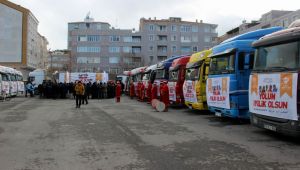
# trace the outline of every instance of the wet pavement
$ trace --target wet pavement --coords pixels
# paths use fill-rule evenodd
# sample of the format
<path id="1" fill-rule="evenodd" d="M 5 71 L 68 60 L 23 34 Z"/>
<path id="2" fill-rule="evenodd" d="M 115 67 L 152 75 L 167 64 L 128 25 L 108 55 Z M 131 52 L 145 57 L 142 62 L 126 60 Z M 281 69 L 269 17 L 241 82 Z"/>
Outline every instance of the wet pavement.
<path id="1" fill-rule="evenodd" d="M 169 170 L 199 169 L 300 169 L 300 140 L 281 135 L 251 126 L 248 122 L 241 122 L 229 119 L 215 117 L 211 114 L 177 108 L 172 108 L 167 112 L 160 113 L 153 110 L 149 105 L 123 97 L 121 103 L 115 103 L 113 99 L 101 100 L 90 100 L 88 105 L 84 105 L 79 109 L 75 109 L 75 101 L 70 99 L 59 100 L 18 97 L 6 102 L 0 102 L 0 169 L 7 170 L 57 170 L 61 170 L 138 169 Z"/>

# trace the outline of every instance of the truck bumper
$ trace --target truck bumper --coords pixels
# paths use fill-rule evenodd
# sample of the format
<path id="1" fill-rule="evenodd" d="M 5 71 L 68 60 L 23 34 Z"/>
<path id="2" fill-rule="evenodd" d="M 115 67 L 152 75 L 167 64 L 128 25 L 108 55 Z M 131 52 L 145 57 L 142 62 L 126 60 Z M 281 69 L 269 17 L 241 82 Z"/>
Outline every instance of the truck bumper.
<path id="1" fill-rule="evenodd" d="M 199 102 L 195 103 L 189 102 L 185 102 L 185 104 L 189 109 L 202 110 L 208 110 L 208 108 L 206 107 L 207 106 L 202 103 L 197 103 Z"/>
<path id="2" fill-rule="evenodd" d="M 209 110 L 217 116 L 222 117 L 238 118 L 241 119 L 249 119 L 249 111 L 244 109 L 243 110 L 233 109 L 229 109 L 213 107 L 209 107 Z"/>
<path id="3" fill-rule="evenodd" d="M 250 120 L 251 120 L 251 124 L 255 126 L 260 128 L 265 129 L 283 134 L 285 134 L 291 136 L 300 137 L 300 122 L 298 121 L 288 120 L 275 118 L 278 120 L 276 120 L 273 118 L 266 116 L 259 115 L 254 113 L 251 113 Z"/>

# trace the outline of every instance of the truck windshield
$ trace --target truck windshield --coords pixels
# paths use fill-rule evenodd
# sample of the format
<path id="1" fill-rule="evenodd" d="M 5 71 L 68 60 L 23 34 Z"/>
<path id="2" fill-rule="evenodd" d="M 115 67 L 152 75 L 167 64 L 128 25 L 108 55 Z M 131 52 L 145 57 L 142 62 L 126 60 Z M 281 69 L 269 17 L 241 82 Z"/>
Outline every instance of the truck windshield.
<path id="1" fill-rule="evenodd" d="M 190 68 L 186 70 L 185 79 L 188 80 L 198 80 L 199 76 L 199 73 L 200 67 L 193 67 L 195 68 Z"/>
<path id="2" fill-rule="evenodd" d="M 299 53 L 300 45 L 299 47 L 300 41 L 296 41 L 298 42 L 293 42 L 282 44 L 271 46 L 264 47 L 260 47 L 256 50 L 255 61 L 254 70 L 274 70 L 272 69 L 281 70 L 285 70 L 296 69 L 300 68 L 300 64 L 299 62 L 300 58 Z"/>
<path id="3" fill-rule="evenodd" d="M 16 76 L 12 74 L 9 75 L 11 81 L 16 81 Z"/>
<path id="4" fill-rule="evenodd" d="M 178 80 L 178 76 L 179 70 L 172 70 L 174 71 L 170 71 L 169 74 L 169 80 L 176 81 Z"/>
<path id="5" fill-rule="evenodd" d="M 8 77 L 9 76 L 5 74 L 1 74 L 2 78 L 2 81 L 9 81 Z"/>
<path id="6" fill-rule="evenodd" d="M 214 57 L 211 59 L 210 66 L 209 74 L 226 74 L 234 72 L 235 64 L 235 55 L 233 54 L 227 54 L 225 55 Z"/>
<path id="7" fill-rule="evenodd" d="M 147 73 L 143 75 L 143 80 L 149 80 L 150 78 L 150 73 Z"/>
<path id="8" fill-rule="evenodd" d="M 163 69 L 158 69 L 156 72 L 156 79 L 164 79 L 165 77 L 165 70 Z"/>

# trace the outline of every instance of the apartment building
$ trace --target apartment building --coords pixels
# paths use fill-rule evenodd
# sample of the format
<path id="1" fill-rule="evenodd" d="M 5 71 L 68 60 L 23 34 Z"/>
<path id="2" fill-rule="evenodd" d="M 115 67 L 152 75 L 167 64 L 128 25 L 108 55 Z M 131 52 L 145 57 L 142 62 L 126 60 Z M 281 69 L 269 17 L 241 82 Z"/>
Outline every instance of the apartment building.
<path id="1" fill-rule="evenodd" d="M 293 22 L 298 19 L 300 19 L 300 9 L 295 11 L 276 10 L 272 10 L 262 15 L 260 19 L 256 21 L 247 22 L 244 20 L 241 25 L 230 30 L 223 35 L 219 37 L 218 38 L 218 43 L 220 43 L 225 40 L 229 38 L 233 37 L 237 35 L 252 31 L 259 29 L 277 26 L 280 26 L 286 28 Z"/>
<path id="2" fill-rule="evenodd" d="M 49 51 L 47 61 L 47 69 L 51 71 L 49 72 L 56 72 L 54 71 L 63 72 L 68 71 L 70 72 L 72 67 L 72 63 L 71 54 L 69 50 L 56 50 L 54 51 Z"/>
<path id="3" fill-rule="evenodd" d="M 0 65 L 3 65 L 15 68 L 19 70 L 23 73 L 25 80 L 31 70 L 39 68 L 45 68 L 45 62 L 47 58 L 47 48 L 48 42 L 46 38 L 38 33 L 38 25 L 39 23 L 35 16 L 27 9 L 18 5 L 13 3 L 6 0 L 2 0 L 0 3 L 0 42 L 5 42 L 0 44 Z"/>
<path id="4" fill-rule="evenodd" d="M 140 24 L 139 28 L 142 36 L 142 53 L 144 57 L 144 65 L 150 65 L 156 63 L 172 56 L 185 55 L 190 55 L 195 52 L 210 48 L 216 45 L 216 39 L 218 35 L 216 31 L 217 25 L 213 24 L 205 23 L 201 20 L 193 22 L 189 21 L 184 21 L 180 18 L 176 17 L 171 17 L 168 19 L 163 19 L 159 20 L 155 18 L 150 19 L 140 18 Z"/>
<path id="5" fill-rule="evenodd" d="M 95 22 L 93 18 L 87 16 L 83 22 L 74 22 L 68 23 L 68 49 L 70 50 L 73 61 L 72 67 L 72 71 L 85 72 L 100 72 L 105 71 L 112 74 L 118 74 L 123 72 L 123 70 L 129 70 L 140 66 L 153 64 L 172 56 L 177 55 L 189 55 L 195 52 L 212 47 L 216 44 L 215 40 L 217 37 L 216 29 L 217 25 L 204 23 L 200 21 L 193 22 L 183 21 L 179 18 L 172 18 L 160 20 L 141 18 L 140 23 L 139 31 L 124 29 L 118 29 L 111 27 L 110 23 L 102 22 Z"/>

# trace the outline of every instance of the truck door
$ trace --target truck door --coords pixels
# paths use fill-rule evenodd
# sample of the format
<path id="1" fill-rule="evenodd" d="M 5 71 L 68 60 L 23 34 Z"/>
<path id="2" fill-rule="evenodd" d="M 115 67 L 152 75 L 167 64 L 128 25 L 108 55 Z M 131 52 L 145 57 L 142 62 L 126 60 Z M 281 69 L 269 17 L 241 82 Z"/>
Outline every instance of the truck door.
<path id="1" fill-rule="evenodd" d="M 249 78 L 252 68 L 253 70 L 254 56 L 254 52 L 239 52 L 238 55 L 238 72 L 237 76 L 238 80 L 239 81 L 237 91 L 238 89 L 238 94 L 240 94 L 238 98 L 239 102 L 239 108 L 242 109 L 248 109 L 248 94 L 249 82 Z"/>

